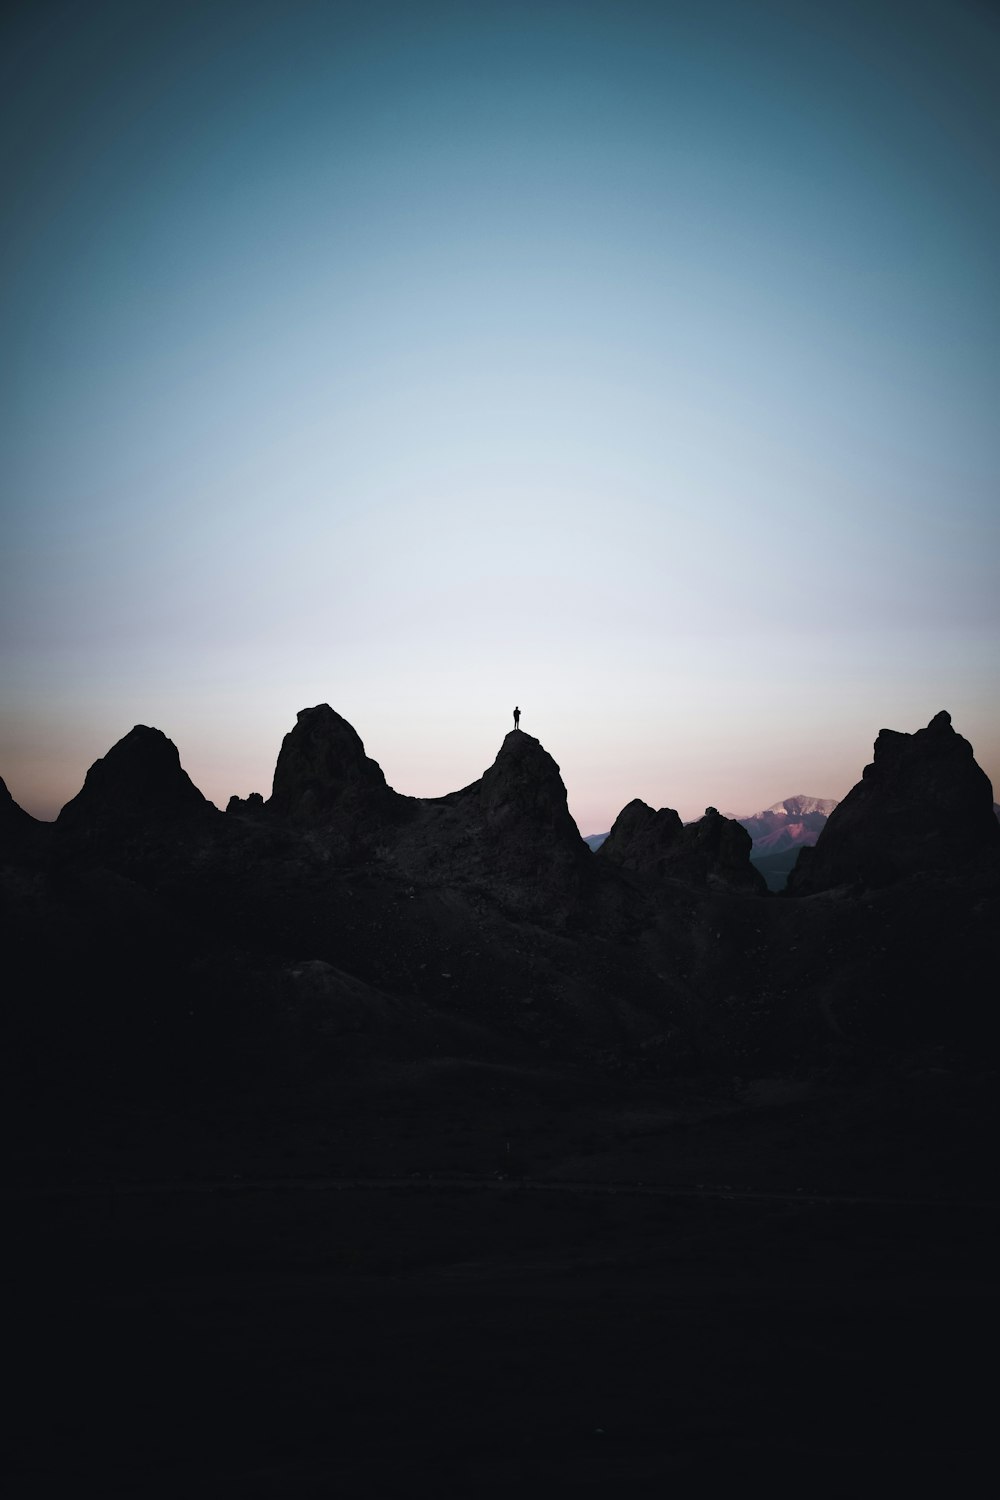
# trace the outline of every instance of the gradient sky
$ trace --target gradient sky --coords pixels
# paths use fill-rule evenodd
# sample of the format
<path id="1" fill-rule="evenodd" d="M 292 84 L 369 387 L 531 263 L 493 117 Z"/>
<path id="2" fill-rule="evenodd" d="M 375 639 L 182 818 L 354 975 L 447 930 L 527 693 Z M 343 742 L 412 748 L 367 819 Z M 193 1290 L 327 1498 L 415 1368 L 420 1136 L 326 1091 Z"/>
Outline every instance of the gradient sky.
<path id="1" fill-rule="evenodd" d="M 398 791 L 433 796 L 473 781 L 493 759 L 514 707 L 560 763 L 581 831 L 602 831 L 632 796 L 696 817 L 708 803 L 745 813 L 796 792 L 841 797 L 859 776 L 880 726 L 914 730 L 947 707 L 995 784 L 1000 777 L 998 622 L 1000 19 L 988 3 L 628 3 L 296 3 L 292 0 L 35 4 L 7 6 L 0 36 L 3 234 L 0 238 L 0 470 L 3 536 L 0 774 L 29 811 L 48 818 L 79 788 L 88 765 L 138 721 L 166 730 L 195 782 L 215 801 L 269 787 L 279 743 L 301 707 L 327 700 L 354 724 Z"/>

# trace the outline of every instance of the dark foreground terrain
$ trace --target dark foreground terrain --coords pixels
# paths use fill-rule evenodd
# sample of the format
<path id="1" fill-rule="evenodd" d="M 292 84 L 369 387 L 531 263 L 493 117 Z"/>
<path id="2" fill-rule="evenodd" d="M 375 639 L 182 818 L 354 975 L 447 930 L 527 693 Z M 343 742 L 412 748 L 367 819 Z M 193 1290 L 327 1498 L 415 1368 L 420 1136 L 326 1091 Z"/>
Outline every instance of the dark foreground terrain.
<path id="1" fill-rule="evenodd" d="M 881 1077 L 761 1080 L 708 1097 L 692 1088 L 594 1101 L 525 1077 L 482 1100 L 482 1079 L 383 1100 L 375 1107 L 346 1097 L 321 1131 L 292 1112 L 255 1133 L 251 1118 L 188 1122 L 183 1176 L 143 1180 L 157 1146 L 138 1156 L 118 1134 L 130 1122 L 120 1114 L 68 1182 L 24 1182 L 7 1197 L 20 1263 L 9 1285 L 15 1327 L 12 1468 L 18 1494 L 65 1494 L 81 1484 L 128 1495 L 536 1494 L 658 1495 L 671 1480 L 694 1489 L 728 1483 L 861 1491 L 917 1481 L 959 1485 L 992 1459 L 996 1288 L 990 1133 L 992 1079 L 954 1059 L 915 1057 Z"/>
<path id="2" fill-rule="evenodd" d="M 834 811 L 782 897 L 769 894 L 749 861 L 749 834 L 711 809 L 695 825 L 633 801 L 593 855 L 570 819 L 558 768 L 536 740 L 516 732 L 478 783 L 423 803 L 390 790 L 351 727 L 326 707 L 304 711 L 282 747 L 271 798 L 235 799 L 225 815 L 203 800 L 164 735 L 139 726 L 95 766 L 55 826 L 36 824 L 0 789 L 6 1096 L 13 1120 L 5 1193 L 10 1250 L 6 1490 L 13 1495 L 244 1496 L 599 1494 L 717 1493 L 728 1487 L 863 1494 L 933 1485 L 966 1494 L 994 1467 L 996 991 L 1000 840 L 989 783 L 944 713 L 911 736 L 883 730 L 862 781 Z"/>

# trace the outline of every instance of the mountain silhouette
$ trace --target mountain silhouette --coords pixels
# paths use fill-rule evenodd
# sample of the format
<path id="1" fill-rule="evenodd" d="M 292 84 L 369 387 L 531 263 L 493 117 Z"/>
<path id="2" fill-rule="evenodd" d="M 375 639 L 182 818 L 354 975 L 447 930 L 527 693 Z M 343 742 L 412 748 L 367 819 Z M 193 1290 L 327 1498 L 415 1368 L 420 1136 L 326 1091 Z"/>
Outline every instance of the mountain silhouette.
<path id="1" fill-rule="evenodd" d="M 210 816 L 217 811 L 195 786 L 181 766 L 178 749 L 161 730 L 138 724 L 89 768 L 81 791 L 62 808 L 57 821 L 60 828 L 95 831 L 177 823 Z"/>
<path id="2" fill-rule="evenodd" d="M 326 704 L 303 709 L 279 748 L 272 790 L 213 808 L 191 782 L 165 733 L 137 726 L 96 763 L 54 825 L 35 824 L 0 785 L 0 901 L 6 1101 L 11 1112 L 13 1245 L 26 1241 L 17 1280 L 28 1323 L 17 1366 L 46 1397 L 25 1462 L 34 1478 L 54 1421 L 72 1440 L 67 1470 L 108 1474 L 108 1430 L 128 1448 L 128 1488 L 148 1489 L 150 1409 L 169 1411 L 167 1487 L 208 1472 L 215 1491 L 275 1490 L 246 1421 L 281 1438 L 281 1492 L 314 1491 L 317 1433 L 331 1432 L 321 1487 L 341 1472 L 346 1430 L 364 1421 L 353 1476 L 369 1479 L 372 1447 L 409 1412 L 406 1482 L 426 1464 L 425 1415 L 438 1400 L 447 1413 L 432 1449 L 450 1454 L 456 1416 L 470 1411 L 490 1435 L 489 1476 L 513 1424 L 555 1433 L 539 1493 L 564 1489 L 566 1441 L 579 1447 L 578 1478 L 624 1429 L 611 1494 L 648 1489 L 646 1432 L 691 1400 L 692 1368 L 718 1428 L 699 1421 L 688 1464 L 660 1472 L 704 1488 L 704 1433 L 731 1441 L 733 1367 L 770 1372 L 767 1407 L 795 1420 L 795 1462 L 831 1357 L 850 1344 L 824 1389 L 832 1402 L 851 1390 L 850 1484 L 862 1419 L 884 1428 L 888 1383 L 905 1409 L 886 1453 L 893 1478 L 932 1356 L 956 1383 L 956 1329 L 978 1328 L 976 1299 L 992 1271 L 986 1213 L 996 1127 L 996 1007 L 989 1001 L 1000 909 L 1000 833 L 987 780 L 945 717 L 912 735 L 880 733 L 874 763 L 808 849 L 762 856 L 805 862 L 790 892 L 768 893 L 751 862 L 751 833 L 713 809 L 686 826 L 674 811 L 630 801 L 596 855 L 576 831 L 558 763 L 536 738 L 510 733 L 480 777 L 441 798 L 409 798 L 390 788 L 353 727 Z M 507 1494 L 539 1459 L 534 1435 L 522 1470 L 502 1466 L 488 1493 Z M 760 1457 L 759 1420 L 749 1391 L 741 1472 Z M 445 1487 L 482 1492 L 483 1466 L 445 1472 Z M 812 1440 L 824 1459 L 843 1442 L 840 1416 Z M 900 1286 L 919 1288 L 920 1318 L 900 1317 Z M 823 812 L 785 803 L 776 818 L 802 822 Z M 812 1380 L 802 1381 L 804 1337 L 819 1348 Z M 970 1409 L 961 1391 L 951 1462 Z M 637 1402 L 642 1426 L 622 1429 Z"/>
<path id="3" fill-rule="evenodd" d="M 606 840 L 597 848 L 598 857 L 637 871 L 691 882 L 712 884 L 758 892 L 764 890 L 764 882 L 749 863 L 752 842 L 749 834 L 734 820 L 724 817 L 714 808 L 708 808 L 701 820 L 685 825 L 674 810 L 665 807 L 656 812 L 637 799 L 629 804 L 619 816 Z"/>
<path id="4" fill-rule="evenodd" d="M 802 851 L 789 880 L 788 890 L 801 896 L 845 885 L 884 886 L 918 872 L 961 871 L 980 857 L 1000 851 L 1000 827 L 993 813 L 992 786 L 974 759 L 972 745 L 953 729 L 949 713 L 942 711 L 933 717 L 927 727 L 910 734 L 882 729 L 875 743 L 873 762 L 864 768 L 863 777 L 832 812 L 814 848 Z"/>
<path id="5" fill-rule="evenodd" d="M 277 761 L 268 808 L 273 814 L 312 826 L 325 825 L 354 830 L 363 819 L 376 820 L 392 814 L 396 798 L 377 763 L 366 756 L 362 741 L 353 727 L 326 703 L 298 712 L 296 726 L 284 737 Z"/>
<path id="6" fill-rule="evenodd" d="M 873 768 L 831 815 L 814 850 L 802 852 L 787 893 L 771 895 L 751 861 L 751 834 L 712 808 L 688 826 L 670 809 L 629 802 L 595 856 L 575 828 L 558 764 L 536 738 L 512 731 L 479 779 L 441 798 L 410 798 L 393 790 L 349 723 L 326 704 L 303 710 L 279 749 L 271 796 L 233 799 L 225 816 L 208 803 L 183 770 L 176 746 L 159 730 L 138 725 L 97 762 L 53 826 L 36 825 L 6 794 L 0 804 L 13 962 L 29 972 L 39 951 L 50 952 L 47 1008 L 20 1013 L 38 1048 L 56 1034 L 69 1055 L 102 1035 L 102 1063 L 124 1077 L 156 1071 L 176 1047 L 199 1069 L 258 1068 L 265 1096 L 296 1068 L 346 1080 L 381 1056 L 431 1057 L 443 1044 L 492 1067 L 548 1056 L 575 1070 L 611 1067 L 637 1079 L 708 1069 L 815 1067 L 834 1052 L 986 1026 L 989 1018 L 956 1004 L 944 1015 L 939 997 L 992 959 L 985 923 L 1000 880 L 1000 835 L 987 779 L 945 714 L 914 734 L 880 733 Z M 354 983 L 348 1030 L 323 1010 L 351 987 Z M 776 817 L 824 817 L 788 799 Z M 203 1019 L 195 1052 L 186 1019 L 193 1006 Z M 69 1004 L 87 974 L 85 1005 Z M 357 997 L 372 991 L 370 1015 Z"/>

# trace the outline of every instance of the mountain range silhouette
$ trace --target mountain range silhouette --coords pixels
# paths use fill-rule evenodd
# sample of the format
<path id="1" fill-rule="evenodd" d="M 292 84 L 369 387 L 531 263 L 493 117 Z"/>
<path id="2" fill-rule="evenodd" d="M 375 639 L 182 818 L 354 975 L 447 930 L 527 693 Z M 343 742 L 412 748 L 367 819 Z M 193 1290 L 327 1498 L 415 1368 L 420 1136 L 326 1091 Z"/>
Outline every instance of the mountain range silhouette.
<path id="1" fill-rule="evenodd" d="M 12 947 L 25 961 L 71 932 L 71 947 L 106 969 L 99 989 L 112 996 L 122 953 L 159 965 L 161 933 L 171 930 L 173 978 L 153 988 L 206 989 L 209 1010 L 249 973 L 269 1025 L 285 1013 L 291 971 L 319 962 L 404 1004 L 413 999 L 483 1028 L 476 1045 L 487 1052 L 529 1054 L 541 1040 L 580 1060 L 620 1046 L 622 1065 L 644 1069 L 653 1037 L 671 1038 L 655 1055 L 682 1066 L 817 1054 L 853 1035 L 890 1028 L 903 1010 L 915 1026 L 937 984 L 990 953 L 955 912 L 974 908 L 971 892 L 995 892 L 1000 841 L 989 782 L 945 712 L 912 735 L 883 729 L 861 781 L 824 821 L 814 847 L 800 852 L 785 897 L 774 898 L 751 861 L 751 834 L 712 808 L 688 826 L 671 809 L 630 802 L 597 852 L 592 854 L 570 815 L 559 767 L 537 739 L 517 729 L 508 734 L 481 779 L 443 797 L 419 799 L 394 792 L 351 725 L 326 704 L 303 710 L 280 747 L 270 797 L 233 798 L 223 815 L 190 782 L 174 744 L 160 730 L 138 725 L 96 762 L 53 826 L 35 822 L 4 793 L 0 808 Z M 868 914 L 878 907 L 889 937 L 874 944 Z M 868 994 L 859 993 L 856 980 L 860 963 L 872 965 Z M 824 962 L 804 972 L 797 954 L 823 951 Z M 819 809 L 791 808 L 793 816 L 825 818 Z M 59 1009 L 64 979 L 55 979 L 52 1005 Z M 141 1007 L 129 1024 L 142 1029 Z"/>
<path id="2" fill-rule="evenodd" d="M 725 1413 L 719 1461 L 831 1464 L 844 1488 L 882 1461 L 890 1482 L 924 1462 L 926 1430 L 946 1456 L 974 1450 L 982 1295 L 993 1264 L 985 1220 L 996 1126 L 994 973 L 1000 896 L 1000 832 L 987 779 L 944 713 L 911 735 L 882 730 L 859 785 L 832 811 L 786 803 L 763 818 L 766 830 L 825 817 L 784 894 L 765 889 L 745 826 L 711 808 L 687 826 L 673 810 L 630 801 L 595 854 L 576 830 L 557 763 L 535 737 L 512 731 L 480 778 L 445 797 L 418 799 L 393 791 L 350 724 L 325 703 L 302 711 L 280 747 L 271 790 L 214 807 L 192 783 L 165 733 L 138 725 L 97 761 L 53 825 L 29 818 L 0 782 L 0 904 L 5 978 L 5 1090 L 14 1123 L 9 1184 L 22 1326 L 13 1346 L 22 1392 L 45 1394 L 15 1408 L 25 1470 L 62 1494 L 87 1473 L 121 1478 L 128 1492 L 315 1494 L 344 1474 L 368 1491 L 370 1476 L 430 1475 L 465 1492 L 509 1494 L 511 1469 L 483 1490 L 478 1477 L 516 1444 L 518 1475 L 544 1469 L 542 1493 L 586 1486 L 597 1453 L 614 1481 L 602 1493 L 662 1492 L 666 1478 L 703 1488 L 707 1431 Z M 750 1371 L 734 1407 L 733 1369 Z"/>

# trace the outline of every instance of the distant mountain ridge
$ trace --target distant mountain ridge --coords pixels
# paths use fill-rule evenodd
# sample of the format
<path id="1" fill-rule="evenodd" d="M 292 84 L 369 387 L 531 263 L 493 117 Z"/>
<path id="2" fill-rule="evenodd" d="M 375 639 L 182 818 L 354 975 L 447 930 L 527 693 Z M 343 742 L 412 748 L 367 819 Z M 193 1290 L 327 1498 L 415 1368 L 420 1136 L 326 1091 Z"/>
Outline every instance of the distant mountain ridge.
<path id="1" fill-rule="evenodd" d="M 754 814 L 738 816 L 736 820 L 752 835 L 754 857 L 773 854 L 815 844 L 829 816 L 837 805 L 836 800 L 796 794 Z"/>
<path id="2" fill-rule="evenodd" d="M 773 805 L 755 817 L 765 817 L 769 814 L 786 815 L 791 818 L 797 818 L 810 813 L 818 813 L 828 816 L 837 805 L 837 799 L 819 798 L 798 794 Z"/>

